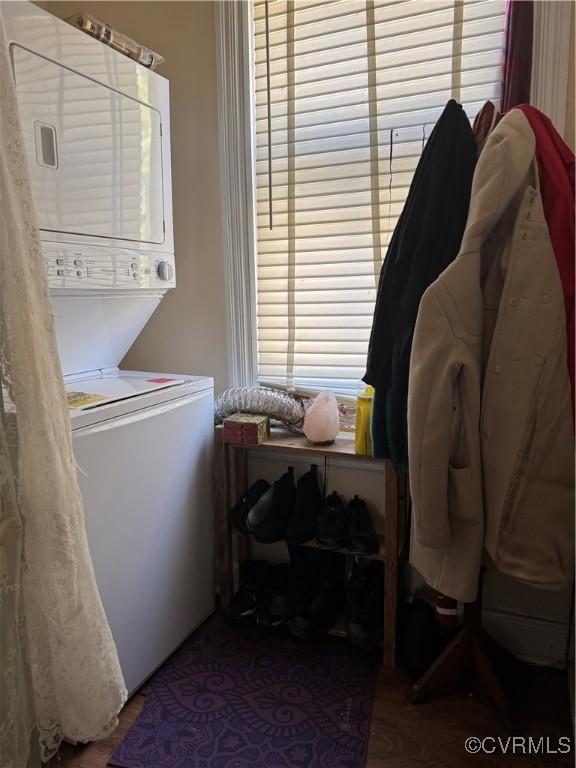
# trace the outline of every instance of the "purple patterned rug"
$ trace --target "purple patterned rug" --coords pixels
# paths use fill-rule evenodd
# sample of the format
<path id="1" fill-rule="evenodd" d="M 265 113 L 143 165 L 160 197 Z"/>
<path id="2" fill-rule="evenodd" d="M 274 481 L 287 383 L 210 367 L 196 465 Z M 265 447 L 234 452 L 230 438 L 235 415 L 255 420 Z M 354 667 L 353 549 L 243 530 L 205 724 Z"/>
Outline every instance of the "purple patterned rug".
<path id="1" fill-rule="evenodd" d="M 330 637 L 317 644 L 307 644 L 285 635 L 271 635 L 254 626 L 229 627 L 213 616 L 169 659 L 144 688 L 145 700 L 142 712 L 113 755 L 110 765 L 122 768 L 362 768 L 365 764 L 373 693 L 376 677 L 377 659 L 350 647 L 345 640 Z"/>

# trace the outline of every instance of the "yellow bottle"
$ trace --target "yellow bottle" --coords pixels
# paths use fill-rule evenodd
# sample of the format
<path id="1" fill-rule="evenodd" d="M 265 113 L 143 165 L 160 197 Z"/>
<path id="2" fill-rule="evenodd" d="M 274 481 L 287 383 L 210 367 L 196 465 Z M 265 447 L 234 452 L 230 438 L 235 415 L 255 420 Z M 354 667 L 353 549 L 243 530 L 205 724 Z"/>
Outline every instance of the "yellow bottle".
<path id="1" fill-rule="evenodd" d="M 357 395 L 356 408 L 355 435 L 355 454 L 372 456 L 372 447 L 370 431 L 370 426 L 372 403 L 374 391 L 373 386 L 367 385 L 363 393 Z"/>

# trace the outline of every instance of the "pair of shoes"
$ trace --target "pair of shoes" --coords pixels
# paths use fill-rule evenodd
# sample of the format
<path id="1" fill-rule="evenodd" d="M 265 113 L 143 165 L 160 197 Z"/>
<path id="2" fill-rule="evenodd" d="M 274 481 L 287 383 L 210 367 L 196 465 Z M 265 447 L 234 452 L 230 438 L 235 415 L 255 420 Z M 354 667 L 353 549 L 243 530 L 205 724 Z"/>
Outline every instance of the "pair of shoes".
<path id="1" fill-rule="evenodd" d="M 354 558 L 351 573 L 346 585 L 347 603 L 347 633 L 349 641 L 356 647 L 365 651 L 372 651 L 378 648 L 383 638 L 384 622 L 384 564 L 376 560 L 365 560 L 361 558 Z"/>
<path id="2" fill-rule="evenodd" d="M 344 556 L 330 553 L 311 552 L 316 562 L 316 579 L 315 588 L 309 592 L 309 598 L 306 605 L 301 604 L 301 610 L 289 620 L 289 629 L 292 636 L 304 640 L 313 640 L 318 639 L 326 635 L 343 612 L 345 603 L 344 572 Z"/>
<path id="3" fill-rule="evenodd" d="M 250 499 L 254 499 L 244 518 L 244 526 L 235 524 L 238 531 L 254 534 L 259 543 L 274 543 L 284 539 L 289 542 L 302 543 L 313 539 L 316 532 L 318 516 L 322 505 L 322 498 L 316 465 L 312 465 L 310 470 L 301 477 L 296 486 L 294 480 L 294 468 L 290 466 L 286 473 L 270 487 L 262 489 L 255 487 L 266 481 L 260 481 L 248 492 L 246 505 L 250 505 Z M 242 516 L 237 511 L 233 516 L 233 520 Z"/>
<path id="4" fill-rule="evenodd" d="M 315 639 L 326 634 L 342 611 L 344 603 L 344 557 L 333 553 L 326 553 L 292 544 L 288 544 L 290 559 L 290 575 L 286 588 L 275 594 L 271 602 L 271 616 L 273 621 L 288 621 L 290 632 L 295 637 L 306 640 Z"/>
<path id="5" fill-rule="evenodd" d="M 251 560 L 240 564 L 240 587 L 233 597 L 228 607 L 224 613 L 224 621 L 229 624 L 238 623 L 248 619 L 256 619 L 257 623 L 268 628 L 274 628 L 281 625 L 286 619 L 281 621 L 275 620 L 271 617 L 271 603 L 275 593 L 285 588 L 289 575 L 289 568 L 287 564 L 272 565 L 265 561 Z"/>
<path id="6" fill-rule="evenodd" d="M 334 491 L 327 498 L 319 515 L 317 533 L 316 537 L 319 544 L 328 549 L 348 549 L 355 554 L 377 554 L 379 550 L 379 544 L 370 513 L 365 502 L 356 495 L 345 508 L 341 497 Z"/>

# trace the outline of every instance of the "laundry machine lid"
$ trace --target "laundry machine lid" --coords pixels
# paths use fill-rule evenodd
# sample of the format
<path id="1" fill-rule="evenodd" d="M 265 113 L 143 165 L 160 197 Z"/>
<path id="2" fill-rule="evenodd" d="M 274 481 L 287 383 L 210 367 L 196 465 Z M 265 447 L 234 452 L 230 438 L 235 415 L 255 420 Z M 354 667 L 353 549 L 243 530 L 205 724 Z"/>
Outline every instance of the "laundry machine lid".
<path id="1" fill-rule="evenodd" d="M 213 388 L 213 380 L 209 377 L 205 377 L 146 372 L 122 371 L 91 372 L 77 377 L 66 377 L 65 384 L 73 430 L 150 407 L 197 392 Z"/>
<path id="2" fill-rule="evenodd" d="M 92 410 L 113 402 L 116 402 L 148 393 L 181 385 L 185 381 L 180 378 L 169 376 L 157 376 L 153 374 L 146 374 L 142 376 L 122 375 L 103 376 L 67 382 L 65 386 L 69 407 L 74 410 Z"/>

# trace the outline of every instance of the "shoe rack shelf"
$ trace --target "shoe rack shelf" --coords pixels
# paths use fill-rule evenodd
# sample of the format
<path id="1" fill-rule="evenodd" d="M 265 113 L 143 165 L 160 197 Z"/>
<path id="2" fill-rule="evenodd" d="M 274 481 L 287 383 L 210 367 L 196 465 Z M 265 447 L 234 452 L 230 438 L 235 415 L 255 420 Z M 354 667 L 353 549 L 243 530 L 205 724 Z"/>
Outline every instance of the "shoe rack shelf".
<path id="1" fill-rule="evenodd" d="M 367 554 L 354 552 L 348 549 L 342 548 L 331 548 L 325 547 L 312 540 L 301 544 L 301 546 L 310 547 L 316 549 L 330 552 L 341 553 L 347 555 L 358 555 L 367 559 L 376 559 L 386 562 L 385 536 L 378 536 L 379 542 L 379 552 L 375 554 Z"/>
<path id="2" fill-rule="evenodd" d="M 229 511 L 248 488 L 248 451 L 265 453 L 270 452 L 286 454 L 288 464 L 292 455 L 305 455 L 319 457 L 335 457 L 353 462 L 373 462 L 381 467 L 385 511 L 384 522 L 384 535 L 380 537 L 380 552 L 368 557 L 383 560 L 385 573 L 383 663 L 385 667 L 396 668 L 400 551 L 404 531 L 402 510 L 404 502 L 403 484 L 388 461 L 357 455 L 354 448 L 354 435 L 341 432 L 333 444 L 325 446 L 309 444 L 305 437 L 282 430 L 273 429 L 269 440 L 257 446 L 230 445 L 224 442 L 223 427 L 218 425 L 215 429 L 215 504 L 217 520 L 217 547 L 218 577 L 221 605 L 228 605 L 234 593 L 234 574 L 238 572 L 239 563 L 250 558 L 251 537 L 239 535 L 229 524 Z M 314 542 L 309 542 L 305 545 L 324 549 Z M 347 549 L 333 551 L 351 554 Z"/>

